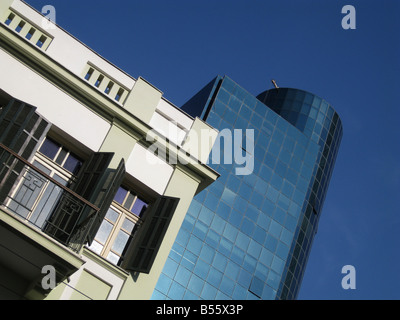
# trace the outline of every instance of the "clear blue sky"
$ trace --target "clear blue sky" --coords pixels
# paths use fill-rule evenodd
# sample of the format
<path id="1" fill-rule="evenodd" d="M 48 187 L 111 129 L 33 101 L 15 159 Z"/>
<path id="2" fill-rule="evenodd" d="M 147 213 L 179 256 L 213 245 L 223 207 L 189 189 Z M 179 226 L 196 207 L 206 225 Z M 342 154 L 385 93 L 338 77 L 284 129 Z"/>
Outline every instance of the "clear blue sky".
<path id="1" fill-rule="evenodd" d="M 103 56 L 136 78 L 141 76 L 163 91 L 166 98 L 179 106 L 217 75 L 227 75 L 254 95 L 272 87 L 271 79 L 276 79 L 279 86 L 303 89 L 324 97 L 337 111 L 343 120 L 344 136 L 299 297 L 301 299 L 400 299 L 400 214 L 399 210 L 400 186 L 400 132 L 398 123 L 400 118 L 400 1 L 396 0 L 273 0 L 95 0 L 26 0 L 39 11 L 45 4 L 52 4 L 56 9 L 57 23 Z M 343 290 L 341 286 L 341 270 L 344 265 L 353 265 L 356 270 L 356 290 Z M 341 28 L 342 8 L 347 3 L 356 8 L 356 30 L 345 30 Z"/>

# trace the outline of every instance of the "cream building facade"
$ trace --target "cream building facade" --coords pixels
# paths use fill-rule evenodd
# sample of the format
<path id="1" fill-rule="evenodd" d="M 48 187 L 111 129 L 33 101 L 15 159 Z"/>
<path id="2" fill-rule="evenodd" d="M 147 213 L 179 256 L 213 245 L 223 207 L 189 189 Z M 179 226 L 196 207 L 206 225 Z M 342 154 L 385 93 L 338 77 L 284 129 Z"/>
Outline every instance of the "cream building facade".
<path id="1" fill-rule="evenodd" d="M 0 218 L 0 299 L 93 299 L 97 300 L 136 299 L 149 300 L 193 197 L 218 178 L 218 173 L 209 168 L 206 162 L 218 132 L 200 119 L 191 117 L 163 97 L 163 93 L 143 78 L 135 79 L 99 55 L 61 28 L 44 19 L 43 15 L 21 0 L 1 0 L 0 5 Z M 53 270 L 56 281 L 52 283 Z"/>

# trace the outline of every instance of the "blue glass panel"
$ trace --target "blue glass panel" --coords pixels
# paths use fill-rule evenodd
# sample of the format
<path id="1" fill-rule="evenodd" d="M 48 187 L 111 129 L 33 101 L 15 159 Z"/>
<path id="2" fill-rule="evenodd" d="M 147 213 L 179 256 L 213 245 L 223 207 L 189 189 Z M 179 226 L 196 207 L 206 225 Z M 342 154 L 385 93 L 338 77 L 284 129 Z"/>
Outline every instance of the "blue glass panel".
<path id="1" fill-rule="evenodd" d="M 190 249 L 192 253 L 197 254 L 195 255 L 199 254 L 202 247 L 203 242 L 201 240 L 194 236 L 191 236 L 188 243 L 188 248 Z"/>
<path id="2" fill-rule="evenodd" d="M 228 276 L 223 276 L 220 286 L 220 290 L 225 294 L 229 296 L 232 295 L 234 287 L 234 283 L 231 278 L 227 277 Z"/>
<path id="3" fill-rule="evenodd" d="M 252 273 L 254 272 L 257 264 L 257 260 L 253 257 L 249 255 L 246 255 L 244 259 L 243 266 L 243 268 Z"/>
<path id="4" fill-rule="evenodd" d="M 209 192 L 206 197 L 204 203 L 205 206 L 212 211 L 215 211 L 217 207 L 219 200 L 213 193 Z"/>
<path id="5" fill-rule="evenodd" d="M 223 276 L 223 273 L 212 267 L 211 266 L 209 273 L 207 277 L 207 282 L 215 287 L 219 287 L 221 281 Z"/>
<path id="6" fill-rule="evenodd" d="M 206 300 L 215 300 L 216 296 L 218 290 L 213 286 L 209 284 L 206 282 L 203 288 L 203 290 L 200 296 L 202 298 Z"/>
<path id="7" fill-rule="evenodd" d="M 198 219 L 208 226 L 211 224 L 213 217 L 213 212 L 205 207 L 201 207 L 200 213 L 198 215 Z"/>
<path id="8" fill-rule="evenodd" d="M 278 274 L 271 270 L 269 273 L 267 281 L 267 284 L 271 286 L 273 289 L 277 290 L 279 285 L 280 277 Z"/>
<path id="9" fill-rule="evenodd" d="M 238 233 L 235 244 L 241 249 L 245 251 L 246 251 L 250 241 L 250 238 L 242 232 L 238 232 Z"/>
<path id="10" fill-rule="evenodd" d="M 187 290 L 184 295 L 183 300 L 197 300 L 198 298 L 199 297 L 192 292 L 188 290 Z"/>
<path id="11" fill-rule="evenodd" d="M 254 240 L 262 244 L 264 243 L 266 236 L 266 231 L 264 230 L 268 229 L 268 227 L 267 225 L 264 229 L 257 225 L 254 232 L 253 237 Z"/>
<path id="12" fill-rule="evenodd" d="M 264 300 L 271 300 L 275 299 L 276 293 L 277 292 L 270 287 L 271 286 L 266 285 L 264 288 L 262 296 L 263 301 Z"/>
<path id="13" fill-rule="evenodd" d="M 282 242 L 278 242 L 278 244 L 276 252 L 277 256 L 281 257 L 280 258 L 285 260 L 286 259 L 289 252 L 289 247 Z M 282 239 L 282 234 L 281 237 Z"/>
<path id="14" fill-rule="evenodd" d="M 182 286 L 178 283 L 174 281 L 171 285 L 170 289 L 169 290 L 168 296 L 173 299 L 178 300 L 182 300 L 186 290 L 186 288 Z"/>
<path id="15" fill-rule="evenodd" d="M 157 284 L 157 291 L 158 289 L 161 293 L 166 294 L 168 293 L 170 286 L 172 283 L 172 279 L 166 276 L 165 274 L 161 273 Z"/>
<path id="16" fill-rule="evenodd" d="M 179 266 L 176 274 L 174 278 L 174 280 L 183 286 L 186 287 L 189 281 L 191 276 L 191 272 L 187 269 L 182 266 Z"/>
<path id="17" fill-rule="evenodd" d="M 215 249 L 205 244 L 202 248 L 201 250 L 200 257 L 202 259 L 209 264 L 211 264 L 214 258 L 215 253 Z"/>
<path id="18" fill-rule="evenodd" d="M 265 248 L 269 249 L 271 252 L 275 252 L 278 241 L 277 238 L 276 238 L 270 234 L 268 234 L 266 238 L 265 244 Z"/>
<path id="19" fill-rule="evenodd" d="M 247 289 L 246 289 L 240 285 L 237 284 L 234 289 L 232 296 L 233 299 L 236 300 L 244 300 L 246 297 L 247 293 Z"/>
<path id="20" fill-rule="evenodd" d="M 236 197 L 236 194 L 232 191 L 227 188 L 225 188 L 223 193 L 221 199 L 225 201 L 227 204 L 232 205 Z"/>
<path id="21" fill-rule="evenodd" d="M 265 214 L 260 214 L 257 221 L 257 225 L 265 230 L 268 230 L 270 223 L 271 219 Z"/>
<path id="22" fill-rule="evenodd" d="M 166 296 L 164 295 L 156 289 L 153 292 L 152 297 L 151 295 L 151 300 L 165 300 L 166 298 Z"/>
<path id="23" fill-rule="evenodd" d="M 238 283 L 244 287 L 247 288 L 249 287 L 251 282 L 252 276 L 249 272 L 244 269 L 241 269 L 238 279 Z"/>
<path id="24" fill-rule="evenodd" d="M 173 278 L 174 278 L 175 275 L 178 267 L 179 266 L 175 261 L 170 258 L 168 258 L 163 270 L 163 274 L 164 272 L 168 277 Z"/>
<path id="25" fill-rule="evenodd" d="M 208 226 L 203 223 L 199 221 L 197 221 L 194 226 L 192 233 L 199 238 L 199 239 L 204 240 L 208 231 Z"/>
<path id="26" fill-rule="evenodd" d="M 205 242 L 211 246 L 212 247 L 216 248 L 219 244 L 220 238 L 221 238 L 220 234 L 219 234 L 213 230 L 210 229 L 206 237 Z"/>
<path id="27" fill-rule="evenodd" d="M 260 297 L 262 296 L 262 292 L 263 292 L 264 285 L 263 281 L 262 281 L 256 277 L 255 276 L 252 280 L 250 288 L 250 291 L 257 296 Z"/>
<path id="28" fill-rule="evenodd" d="M 233 243 L 232 242 L 228 240 L 223 237 L 222 236 L 218 249 L 218 251 L 222 254 L 229 257 L 231 253 L 233 247 Z"/>
<path id="29" fill-rule="evenodd" d="M 271 264 L 271 269 L 275 271 L 278 274 L 282 274 L 284 266 L 284 261 L 280 258 L 278 256 L 274 256 L 273 260 Z"/>
<path id="30" fill-rule="evenodd" d="M 245 253 L 243 250 L 236 246 L 234 246 L 232 250 L 231 257 L 230 257 L 232 261 L 238 264 L 238 265 L 242 265 L 244 259 Z"/>
<path id="31" fill-rule="evenodd" d="M 235 282 L 239 274 L 241 269 L 238 264 L 230 260 L 229 259 L 228 262 L 227 266 L 225 270 L 225 274 Z"/>
<path id="32" fill-rule="evenodd" d="M 194 274 L 198 275 L 200 278 L 205 279 L 209 271 L 210 266 L 209 264 L 210 262 L 203 261 L 202 259 L 199 259 L 196 264 L 194 268 Z M 211 255 L 211 259 L 212 261 L 212 257 Z"/>
<path id="33" fill-rule="evenodd" d="M 270 266 L 272 262 L 273 257 L 273 253 L 269 250 L 265 248 L 262 248 L 259 261 L 265 265 L 268 266 Z"/>
<path id="34" fill-rule="evenodd" d="M 248 251 L 249 255 L 250 254 L 257 259 L 258 259 L 259 256 L 261 252 L 262 248 L 262 246 L 258 243 L 253 240 L 251 240 L 247 251 Z"/>
<path id="35" fill-rule="evenodd" d="M 238 229 L 233 226 L 230 224 L 226 224 L 226 226 L 224 230 L 223 235 L 225 237 L 232 242 L 235 242 L 237 234 L 238 234 Z"/>
<path id="36" fill-rule="evenodd" d="M 255 276 L 259 278 L 262 282 L 264 282 L 268 279 L 267 278 L 269 272 L 269 268 L 263 263 L 259 261 L 257 264 L 255 272 Z"/>
<path id="37" fill-rule="evenodd" d="M 201 294 L 204 284 L 204 280 L 195 275 L 192 275 L 188 285 L 188 289 L 192 291 L 195 294 L 199 296 Z"/>
<path id="38" fill-rule="evenodd" d="M 250 237 L 251 237 L 255 228 L 255 224 L 253 222 L 246 218 L 244 218 L 242 222 L 242 224 L 241 229 L 243 233 Z"/>

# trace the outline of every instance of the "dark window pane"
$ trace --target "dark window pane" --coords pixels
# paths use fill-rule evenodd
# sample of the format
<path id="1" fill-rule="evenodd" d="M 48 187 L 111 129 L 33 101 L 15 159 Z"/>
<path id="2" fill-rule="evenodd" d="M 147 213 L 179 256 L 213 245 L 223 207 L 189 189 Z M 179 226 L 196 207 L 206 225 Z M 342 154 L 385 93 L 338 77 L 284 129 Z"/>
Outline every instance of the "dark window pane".
<path id="1" fill-rule="evenodd" d="M 27 32 L 26 39 L 30 40 L 35 32 L 35 29 L 33 28 L 32 27 L 28 33 Z"/>
<path id="2" fill-rule="evenodd" d="M 108 94 L 109 94 L 113 86 L 113 83 L 110 81 L 105 90 L 105 93 Z"/>
<path id="3" fill-rule="evenodd" d="M 58 155 L 55 161 L 57 164 L 62 165 L 67 154 L 67 150 L 66 150 L 63 148 Z"/>
<path id="4" fill-rule="evenodd" d="M 140 216 L 147 207 L 147 203 L 138 198 L 137 199 L 134 204 L 131 210 L 135 215 Z"/>
<path id="5" fill-rule="evenodd" d="M 115 98 L 116 101 L 120 101 L 122 94 L 123 96 L 124 90 L 122 89 L 120 89 L 117 94 Z"/>
<path id="6" fill-rule="evenodd" d="M 104 76 L 102 75 L 100 75 L 97 80 L 95 84 L 96 87 L 98 88 L 103 80 L 104 78 Z"/>
<path id="7" fill-rule="evenodd" d="M 92 68 L 90 68 L 87 73 L 85 77 L 85 80 L 90 80 L 91 77 L 94 71 L 94 69 Z"/>
<path id="8" fill-rule="evenodd" d="M 120 187 L 117 192 L 114 198 L 115 201 L 122 205 L 127 193 L 128 193 L 128 191 L 122 187 Z"/>
<path id="9" fill-rule="evenodd" d="M 12 21 L 15 17 L 15 15 L 11 13 L 8 17 L 6 21 L 5 22 L 6 25 L 10 25 Z"/>
<path id="10" fill-rule="evenodd" d="M 134 200 L 135 196 L 134 194 L 130 193 L 129 193 L 128 197 L 125 203 L 124 202 L 124 207 L 129 210 Z"/>
<path id="11" fill-rule="evenodd" d="M 21 21 L 16 28 L 15 31 L 19 33 L 25 25 L 25 22 L 23 21 Z"/>
<path id="12" fill-rule="evenodd" d="M 43 45 L 47 39 L 47 37 L 43 36 L 42 35 L 38 41 L 37 41 L 36 45 L 40 48 L 42 48 Z"/>
<path id="13" fill-rule="evenodd" d="M 70 172 L 74 174 L 77 174 L 82 165 L 82 161 L 76 157 L 72 154 L 71 153 L 65 162 L 65 163 L 63 167 Z"/>
<path id="14" fill-rule="evenodd" d="M 54 159 L 60 147 L 60 145 L 51 140 L 47 138 L 42 145 L 40 149 L 40 152 L 51 159 Z"/>

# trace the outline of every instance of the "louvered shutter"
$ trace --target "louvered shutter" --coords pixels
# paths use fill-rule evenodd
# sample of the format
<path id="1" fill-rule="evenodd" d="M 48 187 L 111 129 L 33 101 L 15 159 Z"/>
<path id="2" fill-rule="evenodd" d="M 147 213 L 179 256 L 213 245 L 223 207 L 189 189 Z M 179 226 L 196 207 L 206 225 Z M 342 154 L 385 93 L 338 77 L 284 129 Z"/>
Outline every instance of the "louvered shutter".
<path id="1" fill-rule="evenodd" d="M 100 182 L 91 202 L 95 205 L 100 208 L 100 210 L 92 223 L 89 231 L 87 237 L 87 241 L 90 246 L 100 226 L 103 221 L 112 202 L 118 189 L 122 183 L 125 173 L 125 167 L 124 160 L 121 160 L 119 166 L 115 169 L 108 169 Z"/>
<path id="2" fill-rule="evenodd" d="M 71 185 L 70 189 L 74 192 L 100 209 L 97 215 L 91 207 L 81 204 L 77 204 L 77 200 L 72 201 L 67 193 L 64 192 L 59 202 L 51 216 L 48 224 L 44 231 L 56 238 L 63 243 L 68 244 L 73 241 L 75 245 L 81 245 L 87 242 L 91 242 L 101 223 L 125 174 L 125 167 L 122 159 L 117 169 L 108 168 L 113 157 L 114 153 L 107 153 L 99 152 L 93 154 L 85 163 L 79 173 L 75 182 Z M 82 206 L 80 210 L 71 209 Z"/>
<path id="3" fill-rule="evenodd" d="M 144 215 L 145 220 L 135 233 L 125 257 L 122 266 L 129 271 L 149 273 L 169 225 L 180 199 L 176 198 L 161 196 L 163 197 L 158 198 L 155 203 L 150 205 Z"/>
<path id="4" fill-rule="evenodd" d="M 36 112 L 36 107 L 15 99 L 12 97 L 8 104 L 0 110 L 0 142 L 26 160 L 30 161 L 50 128 L 51 124 Z M 24 166 L 5 151 L 1 151 L 0 156 L 0 162 L 1 166 L 0 173 L 0 203 L 3 203 L 9 193 L 14 185 Z"/>

